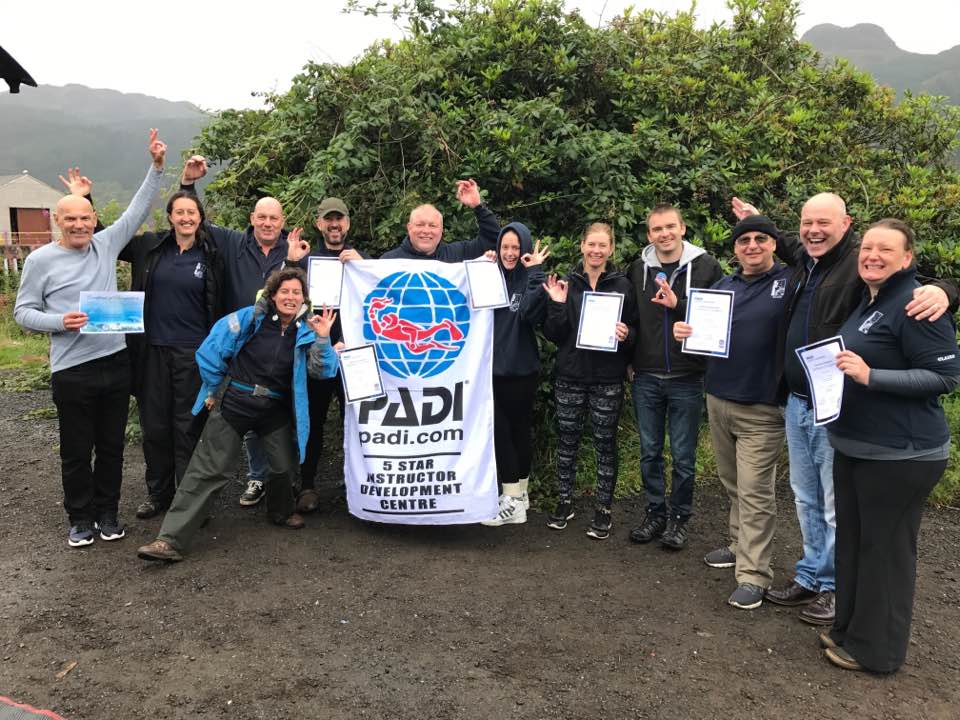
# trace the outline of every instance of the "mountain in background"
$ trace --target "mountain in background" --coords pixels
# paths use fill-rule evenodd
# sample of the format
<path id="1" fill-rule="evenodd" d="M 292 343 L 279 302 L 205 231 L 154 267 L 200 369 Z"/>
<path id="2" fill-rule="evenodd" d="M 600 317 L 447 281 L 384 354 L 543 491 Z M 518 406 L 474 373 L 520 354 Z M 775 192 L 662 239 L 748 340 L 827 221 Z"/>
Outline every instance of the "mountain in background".
<path id="1" fill-rule="evenodd" d="M 811 44 L 827 58 L 842 57 L 848 59 L 856 67 L 869 73 L 880 83 L 892 87 L 900 94 L 908 88 L 915 94 L 924 93 L 948 96 L 954 104 L 960 103 L 960 45 L 937 54 L 922 54 L 901 50 L 881 27 L 873 24 L 860 24 L 847 28 L 829 24 L 821 24 L 813 27 L 804 34 L 801 39 Z"/>
<path id="2" fill-rule="evenodd" d="M 127 201 L 142 181 L 150 162 L 147 146 L 150 127 L 157 127 L 168 148 L 168 165 L 178 165 L 182 150 L 190 147 L 194 138 L 211 117 L 188 102 L 173 102 L 140 94 L 129 94 L 72 84 L 61 87 L 45 85 L 35 88 L 24 87 L 19 94 L 0 93 L 0 175 L 18 174 L 24 171 L 58 189 L 62 187 L 57 177 L 70 165 L 76 165 L 94 181 L 94 196 L 98 205 L 110 199 Z"/>

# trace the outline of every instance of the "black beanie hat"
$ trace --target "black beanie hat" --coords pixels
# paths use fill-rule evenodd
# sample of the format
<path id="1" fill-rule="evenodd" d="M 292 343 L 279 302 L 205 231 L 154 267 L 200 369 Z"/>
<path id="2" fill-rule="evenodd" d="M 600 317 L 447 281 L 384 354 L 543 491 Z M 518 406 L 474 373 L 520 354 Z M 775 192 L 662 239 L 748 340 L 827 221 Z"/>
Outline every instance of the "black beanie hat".
<path id="1" fill-rule="evenodd" d="M 780 232 L 773 221 L 767 217 L 762 215 L 751 215 L 739 221 L 733 229 L 731 238 L 731 242 L 735 242 L 740 236 L 750 232 L 761 232 L 775 239 L 780 239 Z"/>

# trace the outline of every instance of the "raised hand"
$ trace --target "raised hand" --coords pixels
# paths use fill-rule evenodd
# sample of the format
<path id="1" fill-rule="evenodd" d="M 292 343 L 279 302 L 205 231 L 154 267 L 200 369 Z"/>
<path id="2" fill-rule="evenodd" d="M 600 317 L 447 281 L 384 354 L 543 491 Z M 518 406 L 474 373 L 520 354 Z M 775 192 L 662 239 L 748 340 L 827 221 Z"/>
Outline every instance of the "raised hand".
<path id="1" fill-rule="evenodd" d="M 658 289 L 654 296 L 651 298 L 651 302 L 665 306 L 669 308 L 675 308 L 678 302 L 678 298 L 667 281 L 659 277 L 654 281 L 658 284 Z"/>
<path id="2" fill-rule="evenodd" d="M 152 127 L 150 130 L 148 149 L 153 160 L 154 167 L 158 170 L 163 170 L 167 146 L 158 136 L 158 130 Z"/>
<path id="3" fill-rule="evenodd" d="M 62 175 L 58 176 L 61 182 L 70 194 L 81 197 L 85 197 L 91 193 L 93 182 L 85 176 L 81 175 L 79 167 L 67 167 L 67 178 Z"/>
<path id="4" fill-rule="evenodd" d="M 759 215 L 760 213 L 756 207 L 734 196 L 731 202 L 732 210 L 738 221 L 752 215 Z"/>
<path id="5" fill-rule="evenodd" d="M 308 324 L 318 337 L 329 337 L 331 329 L 336 319 L 337 314 L 332 310 L 323 305 L 321 313 L 312 315 L 308 320 Z"/>
<path id="6" fill-rule="evenodd" d="M 557 278 L 556 274 L 551 274 L 542 286 L 553 302 L 565 303 L 567 298 L 567 281 Z"/>
<path id="7" fill-rule="evenodd" d="M 303 228 L 295 227 L 287 236 L 288 249 L 286 261 L 295 263 L 298 262 L 310 252 L 311 247 L 309 243 L 301 238 Z"/>
<path id="8" fill-rule="evenodd" d="M 549 246 L 545 245 L 541 248 L 539 239 L 537 240 L 534 247 L 533 252 L 522 255 L 520 261 L 526 268 L 542 264 L 550 255 Z"/>
<path id="9" fill-rule="evenodd" d="M 207 171 L 207 164 L 205 158 L 199 155 L 193 155 L 185 162 L 181 176 L 181 185 L 190 185 L 206 175 Z"/>
<path id="10" fill-rule="evenodd" d="M 456 197 L 462 204 L 470 208 L 474 208 L 481 204 L 482 200 L 480 193 L 479 187 L 473 179 L 457 181 Z"/>

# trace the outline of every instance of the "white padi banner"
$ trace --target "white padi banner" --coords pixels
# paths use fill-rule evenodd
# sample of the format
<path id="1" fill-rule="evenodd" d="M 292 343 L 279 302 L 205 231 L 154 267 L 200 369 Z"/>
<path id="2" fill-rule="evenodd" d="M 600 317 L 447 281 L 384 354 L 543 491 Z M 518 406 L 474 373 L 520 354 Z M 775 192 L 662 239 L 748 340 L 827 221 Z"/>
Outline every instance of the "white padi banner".
<path id="1" fill-rule="evenodd" d="M 412 260 L 352 261 L 346 264 L 341 302 L 342 327 L 346 347 L 374 344 L 386 397 L 347 405 L 344 435 L 345 473 L 349 511 L 358 518 L 386 523 L 443 524 L 475 523 L 493 517 L 497 511 L 497 492 L 493 437 L 492 364 L 493 311 L 471 309 L 464 265 Z"/>

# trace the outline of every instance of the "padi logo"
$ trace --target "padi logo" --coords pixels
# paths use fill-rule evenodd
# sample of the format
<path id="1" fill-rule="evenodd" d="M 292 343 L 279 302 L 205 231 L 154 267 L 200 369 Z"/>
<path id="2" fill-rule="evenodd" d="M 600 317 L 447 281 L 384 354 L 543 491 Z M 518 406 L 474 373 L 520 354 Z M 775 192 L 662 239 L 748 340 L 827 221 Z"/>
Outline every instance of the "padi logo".
<path id="1" fill-rule="evenodd" d="M 784 298 L 786 286 L 786 279 L 781 278 L 774 281 L 771 290 L 771 298 L 776 299 Z"/>
<path id="2" fill-rule="evenodd" d="M 937 357 L 937 362 L 943 362 L 954 359 L 957 356 L 954 354 L 949 354 L 949 355 Z"/>
<path id="3" fill-rule="evenodd" d="M 195 278 L 202 279 L 205 277 L 205 266 L 203 262 L 198 262 L 195 267 L 193 274 Z"/>
<path id="4" fill-rule="evenodd" d="M 432 272 L 396 272 L 382 279 L 364 300 L 364 340 L 374 343 L 381 369 L 393 376 L 403 378 L 417 377 L 426 378 L 438 375 L 451 366 L 461 352 L 470 328 L 470 310 L 465 296 L 448 280 Z"/>
<path id="5" fill-rule="evenodd" d="M 859 326 L 858 331 L 864 334 L 868 334 L 870 330 L 884 315 L 883 312 L 875 311 Z"/>

